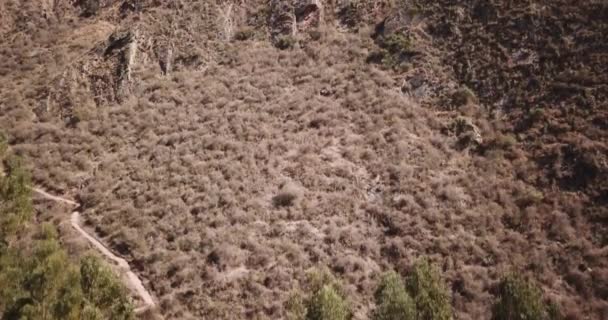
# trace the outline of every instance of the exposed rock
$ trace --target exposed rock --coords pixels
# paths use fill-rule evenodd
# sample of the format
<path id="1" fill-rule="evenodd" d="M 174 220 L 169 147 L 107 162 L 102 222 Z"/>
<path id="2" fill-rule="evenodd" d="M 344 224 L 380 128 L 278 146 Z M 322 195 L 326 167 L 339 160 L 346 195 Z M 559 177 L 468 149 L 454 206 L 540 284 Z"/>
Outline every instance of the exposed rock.
<path id="1" fill-rule="evenodd" d="M 323 19 L 323 6 L 319 0 L 295 0 L 291 1 L 272 0 L 270 6 L 271 13 L 269 18 L 270 30 L 272 40 L 275 45 L 279 43 L 282 38 L 296 36 L 298 32 L 302 32 L 319 27 Z"/>
<path id="2" fill-rule="evenodd" d="M 397 10 L 390 15 L 384 18 L 376 27 L 376 31 L 375 36 L 387 36 L 396 33 L 400 32 L 408 27 L 411 23 L 414 18 L 410 15 L 406 14 L 403 10 Z"/>
<path id="3" fill-rule="evenodd" d="M 172 46 L 168 45 L 161 52 L 159 60 L 159 64 L 161 69 L 162 74 L 165 75 L 169 74 L 172 70 L 173 53 L 173 49 Z"/>
<path id="4" fill-rule="evenodd" d="M 121 5 L 119 8 L 122 17 L 124 17 L 130 13 L 131 12 L 138 12 L 142 10 L 142 4 L 140 1 L 134 0 L 125 0 Z"/>
<path id="5" fill-rule="evenodd" d="M 355 29 L 362 21 L 361 13 L 359 9 L 356 4 L 351 1 L 340 1 L 336 7 L 334 13 L 338 20 L 338 24 L 343 28 L 348 29 Z"/>
<path id="6" fill-rule="evenodd" d="M 297 31 L 302 31 L 306 30 L 310 28 L 318 28 L 323 18 L 323 6 L 319 0 L 295 0 L 294 9 L 297 27 Z"/>
<path id="7" fill-rule="evenodd" d="M 62 117 L 69 123 L 77 122 L 78 115 L 77 108 L 82 108 L 86 105 L 100 106 L 123 101 L 125 97 L 129 95 L 132 80 L 131 73 L 132 65 L 134 64 L 137 51 L 137 32 L 128 31 L 118 31 L 111 34 L 106 42 L 97 46 L 81 59 L 75 62 L 51 83 L 45 102 L 45 111 Z"/>
<path id="8" fill-rule="evenodd" d="M 279 37 L 284 36 L 295 36 L 296 32 L 296 19 L 294 11 L 294 6 L 290 2 L 279 0 L 272 0 L 270 4 L 270 11 L 269 24 L 271 36 L 273 41 L 276 41 Z"/>
<path id="9" fill-rule="evenodd" d="M 483 139 L 480 132 L 479 128 L 475 125 L 471 119 L 466 117 L 458 117 L 452 124 L 452 129 L 454 133 L 458 138 L 458 143 L 462 149 L 472 145 L 479 145 L 483 144 Z"/>

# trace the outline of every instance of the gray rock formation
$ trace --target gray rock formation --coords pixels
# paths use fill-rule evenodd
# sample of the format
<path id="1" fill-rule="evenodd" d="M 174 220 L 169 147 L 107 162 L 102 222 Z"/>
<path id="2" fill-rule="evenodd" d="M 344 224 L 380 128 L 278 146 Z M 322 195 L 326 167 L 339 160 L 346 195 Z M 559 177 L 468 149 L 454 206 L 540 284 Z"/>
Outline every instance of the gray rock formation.
<path id="1" fill-rule="evenodd" d="M 86 106 L 97 107 L 123 101 L 131 93 L 132 73 L 132 67 L 135 62 L 138 49 L 137 33 L 130 30 L 125 30 L 112 33 L 107 41 L 99 45 L 67 68 L 50 83 L 42 111 L 60 116 L 70 123 L 77 122 L 78 115 L 76 110 L 86 108 Z"/>
<path id="2" fill-rule="evenodd" d="M 276 44 L 278 40 L 283 37 L 292 37 L 297 35 L 298 33 L 319 27 L 323 19 L 323 7 L 320 0 L 296 0 L 290 1 L 272 0 L 270 6 L 271 11 L 269 21 L 270 32 L 272 40 Z"/>

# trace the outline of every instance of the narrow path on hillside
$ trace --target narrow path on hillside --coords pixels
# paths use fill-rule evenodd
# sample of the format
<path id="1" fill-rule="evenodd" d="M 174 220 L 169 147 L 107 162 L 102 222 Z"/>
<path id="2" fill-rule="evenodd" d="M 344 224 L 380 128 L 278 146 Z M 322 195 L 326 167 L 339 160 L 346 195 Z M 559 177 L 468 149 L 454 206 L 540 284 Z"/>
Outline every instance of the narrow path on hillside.
<path id="1" fill-rule="evenodd" d="M 144 305 L 135 309 L 135 313 L 138 314 L 146 311 L 151 308 L 155 307 L 155 303 L 149 291 L 145 289 L 141 280 L 135 273 L 133 273 L 127 261 L 111 252 L 109 248 L 99 241 L 95 236 L 90 234 L 81 227 L 80 220 L 80 213 L 77 211 L 73 211 L 70 219 L 72 227 L 106 257 L 118 265 L 121 271 L 125 273 L 127 279 L 125 279 L 127 287 L 136 292 L 138 296 L 140 296 L 144 304 Z M 79 204 L 75 201 L 50 194 L 43 190 L 38 188 L 31 188 L 31 190 L 45 198 L 53 201 L 65 203 L 74 206 L 79 206 Z"/>

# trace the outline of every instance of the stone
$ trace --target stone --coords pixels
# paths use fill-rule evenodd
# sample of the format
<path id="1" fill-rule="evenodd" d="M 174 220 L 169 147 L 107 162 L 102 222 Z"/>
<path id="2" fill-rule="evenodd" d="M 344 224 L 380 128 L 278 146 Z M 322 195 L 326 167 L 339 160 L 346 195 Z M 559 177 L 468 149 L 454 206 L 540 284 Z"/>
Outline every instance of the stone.
<path id="1" fill-rule="evenodd" d="M 271 11 L 269 21 L 269 26 L 272 40 L 275 45 L 283 39 L 287 37 L 295 37 L 300 32 L 304 32 L 319 27 L 322 22 L 323 16 L 323 7 L 320 0 L 296 0 L 290 1 L 272 0 L 270 4 Z"/>

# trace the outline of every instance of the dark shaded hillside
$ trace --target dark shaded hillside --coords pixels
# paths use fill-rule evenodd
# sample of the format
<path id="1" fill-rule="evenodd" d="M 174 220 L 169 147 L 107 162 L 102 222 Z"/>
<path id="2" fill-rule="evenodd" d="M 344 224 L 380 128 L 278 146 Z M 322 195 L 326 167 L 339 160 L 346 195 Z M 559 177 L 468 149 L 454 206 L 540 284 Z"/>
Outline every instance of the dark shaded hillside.
<path id="1" fill-rule="evenodd" d="M 522 173 L 523 179 L 547 188 L 556 187 L 568 192 L 585 192 L 580 199 L 585 206 L 585 215 L 593 225 L 595 241 L 602 246 L 608 244 L 608 213 L 605 208 L 608 197 L 608 137 L 607 133 L 608 107 L 608 5 L 606 1 L 463 1 L 431 1 L 417 0 L 416 4 L 428 22 L 428 31 L 433 36 L 434 44 L 443 51 L 442 60 L 453 68 L 455 79 L 474 90 L 479 100 L 499 118 L 504 118 L 509 125 L 505 130 L 513 132 L 540 169 L 538 173 Z"/>

